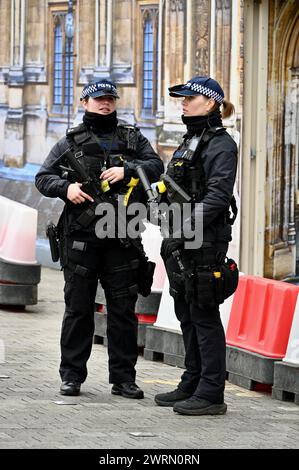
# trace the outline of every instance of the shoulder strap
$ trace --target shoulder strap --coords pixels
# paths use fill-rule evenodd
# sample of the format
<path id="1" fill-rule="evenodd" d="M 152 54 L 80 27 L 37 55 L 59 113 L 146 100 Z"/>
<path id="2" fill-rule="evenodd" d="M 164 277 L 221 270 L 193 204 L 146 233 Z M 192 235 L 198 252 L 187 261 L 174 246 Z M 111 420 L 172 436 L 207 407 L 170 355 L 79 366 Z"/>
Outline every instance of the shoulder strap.
<path id="1" fill-rule="evenodd" d="M 138 135 L 139 128 L 135 125 L 131 125 L 127 123 L 124 121 L 119 121 L 118 124 L 117 128 L 118 134 L 121 140 L 123 140 L 126 144 L 128 150 L 136 151 L 137 149 Z"/>

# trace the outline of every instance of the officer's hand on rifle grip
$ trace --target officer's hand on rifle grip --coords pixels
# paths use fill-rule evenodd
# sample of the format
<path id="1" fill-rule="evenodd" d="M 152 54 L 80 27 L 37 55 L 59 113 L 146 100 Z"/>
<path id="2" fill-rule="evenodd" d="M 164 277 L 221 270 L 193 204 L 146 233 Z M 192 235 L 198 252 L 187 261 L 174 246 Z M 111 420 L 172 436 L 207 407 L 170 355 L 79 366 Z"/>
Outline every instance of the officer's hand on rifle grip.
<path id="1" fill-rule="evenodd" d="M 122 167 L 112 167 L 102 172 L 100 179 L 105 180 L 112 184 L 123 179 L 124 179 L 124 168 Z"/>
<path id="2" fill-rule="evenodd" d="M 69 185 L 67 192 L 67 198 L 74 204 L 79 204 L 83 202 L 85 202 L 86 199 L 92 202 L 94 202 L 93 198 L 92 197 L 81 190 L 82 183 L 80 183 L 76 182 Z"/>

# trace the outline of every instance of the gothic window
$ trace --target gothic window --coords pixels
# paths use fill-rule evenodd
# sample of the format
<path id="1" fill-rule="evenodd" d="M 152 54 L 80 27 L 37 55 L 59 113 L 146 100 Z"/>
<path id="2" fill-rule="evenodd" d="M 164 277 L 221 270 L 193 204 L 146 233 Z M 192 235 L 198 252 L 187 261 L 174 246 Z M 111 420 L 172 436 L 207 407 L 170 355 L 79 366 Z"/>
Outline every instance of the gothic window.
<path id="1" fill-rule="evenodd" d="M 152 6 L 150 7 L 144 7 L 142 11 L 143 23 L 143 46 L 142 75 L 142 113 L 143 117 L 152 117 L 157 109 L 157 72 L 158 54 L 158 6 Z"/>
<path id="2" fill-rule="evenodd" d="M 73 74 L 74 70 L 73 57 L 73 41 L 68 39 L 65 34 L 64 28 L 65 16 L 66 13 L 56 13 L 54 19 L 53 54 L 53 72 L 52 88 L 53 104 L 52 111 L 55 113 L 66 114 L 68 111 L 68 107 L 73 105 Z"/>
<path id="3" fill-rule="evenodd" d="M 73 42 L 67 39 L 66 43 L 65 52 L 66 50 L 65 59 L 65 78 L 64 83 L 65 81 L 64 94 L 64 104 L 67 105 L 72 105 L 73 103 Z"/>
<path id="4" fill-rule="evenodd" d="M 55 25 L 54 40 L 54 88 L 53 93 L 54 91 L 53 102 L 55 106 L 61 104 L 62 98 L 62 82 L 63 50 L 63 46 L 62 29 L 60 24 Z"/>

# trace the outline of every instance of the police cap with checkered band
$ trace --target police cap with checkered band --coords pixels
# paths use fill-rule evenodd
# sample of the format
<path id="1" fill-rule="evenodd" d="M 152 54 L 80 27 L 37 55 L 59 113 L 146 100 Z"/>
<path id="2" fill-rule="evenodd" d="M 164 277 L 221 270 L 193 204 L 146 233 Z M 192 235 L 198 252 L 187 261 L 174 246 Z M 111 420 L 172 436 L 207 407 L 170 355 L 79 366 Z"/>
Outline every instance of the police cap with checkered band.
<path id="1" fill-rule="evenodd" d="M 203 76 L 195 76 L 189 80 L 186 84 L 176 85 L 169 88 L 169 95 L 173 97 L 191 96 L 202 95 L 206 96 L 215 100 L 217 103 L 222 104 L 224 99 L 224 92 L 223 90 L 217 81 L 209 77 Z"/>
<path id="2" fill-rule="evenodd" d="M 111 81 L 106 79 L 103 79 L 96 82 L 88 83 L 90 84 L 85 85 L 82 91 L 80 98 L 81 101 L 86 98 L 89 97 L 96 98 L 102 96 L 111 96 L 115 98 L 119 98 L 116 85 Z"/>

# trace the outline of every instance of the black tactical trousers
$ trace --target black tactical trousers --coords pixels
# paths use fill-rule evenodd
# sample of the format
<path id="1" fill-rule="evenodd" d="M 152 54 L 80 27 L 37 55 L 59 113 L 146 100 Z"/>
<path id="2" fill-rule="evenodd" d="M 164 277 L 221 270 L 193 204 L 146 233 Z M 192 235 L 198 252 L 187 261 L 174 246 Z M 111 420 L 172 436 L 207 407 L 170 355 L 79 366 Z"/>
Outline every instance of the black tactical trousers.
<path id="1" fill-rule="evenodd" d="M 135 381 L 136 372 L 135 367 L 138 353 L 137 338 L 138 321 L 134 311 L 137 298 L 137 281 L 138 277 L 136 265 L 137 255 L 134 247 L 125 248 L 118 240 L 105 239 L 96 245 L 89 243 L 79 244 L 74 240 L 68 240 L 68 249 L 67 264 L 64 268 L 65 286 L 65 311 L 61 334 L 61 356 L 60 373 L 62 381 L 75 381 L 84 382 L 87 376 L 87 369 L 86 365 L 91 352 L 94 330 L 94 309 L 96 292 L 99 278 L 105 293 L 107 313 L 107 324 L 109 383 L 118 383 L 130 381 Z"/>
<path id="2" fill-rule="evenodd" d="M 182 331 L 185 349 L 185 365 L 186 369 L 182 375 L 179 389 L 215 403 L 222 403 L 224 398 L 224 394 L 226 371 L 226 344 L 224 331 L 220 317 L 219 309 L 219 305 L 201 305 L 195 296 L 191 301 L 186 302 L 185 297 L 185 287 L 178 279 L 174 273 L 180 273 L 177 262 L 172 255 L 166 262 L 166 267 L 170 283 L 171 293 L 174 297 L 175 311 L 177 317 L 180 322 Z M 215 262 L 216 254 L 213 250 L 207 249 L 209 251 L 197 251 L 197 257 L 190 253 L 188 258 L 195 260 L 195 265 L 202 264 L 202 265 Z M 188 267 L 188 263 L 182 256 L 184 266 Z"/>

